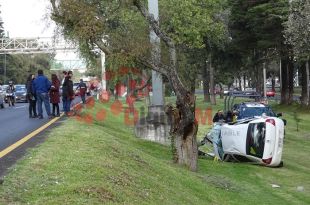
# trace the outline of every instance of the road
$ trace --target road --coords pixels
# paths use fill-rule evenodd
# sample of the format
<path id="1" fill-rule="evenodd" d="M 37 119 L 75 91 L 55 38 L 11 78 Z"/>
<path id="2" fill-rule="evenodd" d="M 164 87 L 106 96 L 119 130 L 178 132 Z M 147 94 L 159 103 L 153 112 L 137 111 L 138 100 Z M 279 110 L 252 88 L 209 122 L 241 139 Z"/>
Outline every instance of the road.
<path id="1" fill-rule="evenodd" d="M 44 119 L 36 119 L 38 118 L 31 119 L 29 118 L 28 109 L 28 103 L 17 103 L 15 107 L 8 107 L 6 103 L 6 108 L 0 110 L 0 152 L 4 149 L 24 137 L 44 124 L 48 122 L 46 115 Z"/>
<path id="2" fill-rule="evenodd" d="M 1 151 L 8 147 L 32 132 L 48 122 L 49 120 L 47 117 L 43 104 L 43 111 L 44 119 L 33 118 L 29 118 L 28 109 L 28 103 L 16 103 L 15 107 L 8 107 L 6 103 L 6 108 L 0 110 L 0 151 Z M 77 97 L 72 104 L 78 103 L 81 100 Z M 60 103 L 60 111 L 62 107 Z"/>

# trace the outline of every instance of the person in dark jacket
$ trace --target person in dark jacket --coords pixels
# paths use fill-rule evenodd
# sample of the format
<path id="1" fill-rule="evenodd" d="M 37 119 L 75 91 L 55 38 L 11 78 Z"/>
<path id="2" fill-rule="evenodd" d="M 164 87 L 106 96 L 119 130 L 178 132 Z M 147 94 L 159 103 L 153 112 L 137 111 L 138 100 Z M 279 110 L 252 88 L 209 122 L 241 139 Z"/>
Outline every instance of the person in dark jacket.
<path id="1" fill-rule="evenodd" d="M 216 122 L 224 121 L 225 120 L 224 115 L 222 110 L 218 110 L 218 111 L 214 116 L 213 120 L 214 124 Z"/>
<path id="2" fill-rule="evenodd" d="M 27 100 L 29 104 L 29 118 L 35 118 L 37 117 L 36 106 L 36 98 L 35 91 L 33 89 L 33 82 L 35 78 L 36 77 L 32 74 L 30 74 L 27 79 L 26 86 L 27 93 L 26 96 Z"/>
<path id="3" fill-rule="evenodd" d="M 64 111 L 67 116 L 69 115 L 71 104 L 71 102 L 74 98 L 73 83 L 71 79 L 72 77 L 72 71 L 69 71 L 66 77 L 65 78 L 62 88 L 62 96 L 64 104 Z"/>
<path id="4" fill-rule="evenodd" d="M 51 111 L 50 112 L 49 94 L 48 95 L 51 85 L 51 83 L 45 75 L 44 77 L 43 70 L 38 70 L 38 75 L 33 82 L 33 88 L 37 97 L 37 104 L 39 119 L 43 119 L 43 115 L 42 104 L 43 102 L 46 110 L 46 112 L 49 118 L 52 118 Z"/>
<path id="5" fill-rule="evenodd" d="M 52 104 L 52 115 L 55 116 L 59 117 L 60 115 L 59 109 L 60 97 L 59 90 L 60 86 L 60 82 L 56 74 L 52 74 L 51 79 L 52 79 L 52 83 L 49 94 L 50 96 L 50 101 Z"/>
<path id="6" fill-rule="evenodd" d="M 83 81 L 83 79 L 80 79 L 80 82 L 77 88 L 78 90 L 79 88 L 79 94 L 82 100 L 83 104 L 87 103 L 86 102 L 85 98 L 87 90 L 87 86 L 86 85 Z"/>

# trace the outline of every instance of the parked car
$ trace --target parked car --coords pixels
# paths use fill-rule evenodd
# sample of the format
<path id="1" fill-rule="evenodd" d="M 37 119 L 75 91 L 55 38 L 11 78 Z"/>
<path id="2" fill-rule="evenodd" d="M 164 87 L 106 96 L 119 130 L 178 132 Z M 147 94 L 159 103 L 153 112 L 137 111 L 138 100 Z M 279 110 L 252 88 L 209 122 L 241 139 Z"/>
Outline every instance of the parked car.
<path id="1" fill-rule="evenodd" d="M 15 85 L 15 102 L 27 102 L 27 98 L 26 97 L 27 91 L 25 85 L 23 85 L 17 84 L 19 85 Z"/>
<path id="2" fill-rule="evenodd" d="M 274 97 L 275 95 L 275 91 L 271 90 L 269 90 L 266 92 L 266 96 L 269 97 Z"/>
<path id="3" fill-rule="evenodd" d="M 5 90 L 2 85 L 1 87 L 0 85 L 0 108 L 4 108 L 5 98 Z"/>

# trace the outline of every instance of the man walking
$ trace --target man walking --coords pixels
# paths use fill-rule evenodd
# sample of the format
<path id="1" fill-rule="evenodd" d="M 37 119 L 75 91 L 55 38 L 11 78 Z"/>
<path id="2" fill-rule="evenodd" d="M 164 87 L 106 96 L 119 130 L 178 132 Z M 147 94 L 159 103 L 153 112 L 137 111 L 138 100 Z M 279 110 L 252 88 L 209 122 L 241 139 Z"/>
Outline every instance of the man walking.
<path id="1" fill-rule="evenodd" d="M 80 82 L 77 88 L 78 90 L 79 88 L 79 94 L 84 105 L 86 103 L 85 96 L 86 96 L 87 88 L 86 84 L 83 82 L 83 79 L 80 79 Z"/>
<path id="2" fill-rule="evenodd" d="M 52 118 L 50 109 L 49 96 L 49 90 L 51 86 L 51 83 L 45 75 L 44 77 L 43 70 L 38 70 L 38 75 L 35 79 L 33 83 L 34 90 L 36 94 L 37 98 L 37 102 L 38 114 L 39 119 L 43 119 L 43 116 L 42 103 L 43 101 L 45 108 L 46 112 L 49 118 Z"/>
<path id="3" fill-rule="evenodd" d="M 73 83 L 71 79 L 72 77 L 72 71 L 69 71 L 66 77 L 65 78 L 64 82 L 62 86 L 62 95 L 64 106 L 64 111 L 66 115 L 66 116 L 70 116 L 70 113 L 71 103 L 74 98 Z"/>

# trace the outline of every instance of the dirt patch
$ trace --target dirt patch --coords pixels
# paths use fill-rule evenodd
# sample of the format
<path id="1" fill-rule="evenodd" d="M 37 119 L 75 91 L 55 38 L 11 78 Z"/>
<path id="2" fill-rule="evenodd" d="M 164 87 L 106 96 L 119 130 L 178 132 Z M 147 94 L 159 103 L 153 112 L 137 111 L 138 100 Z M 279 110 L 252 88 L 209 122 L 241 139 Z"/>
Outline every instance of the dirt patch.
<path id="1" fill-rule="evenodd" d="M 77 192 L 75 193 L 87 195 L 90 198 L 94 198 L 94 197 L 99 199 L 99 200 L 103 202 L 110 201 L 116 201 L 114 196 L 111 192 L 106 189 L 102 187 L 82 187 L 84 188 L 80 188 L 74 191 Z"/>

